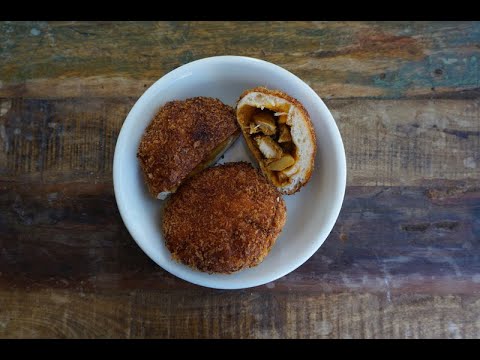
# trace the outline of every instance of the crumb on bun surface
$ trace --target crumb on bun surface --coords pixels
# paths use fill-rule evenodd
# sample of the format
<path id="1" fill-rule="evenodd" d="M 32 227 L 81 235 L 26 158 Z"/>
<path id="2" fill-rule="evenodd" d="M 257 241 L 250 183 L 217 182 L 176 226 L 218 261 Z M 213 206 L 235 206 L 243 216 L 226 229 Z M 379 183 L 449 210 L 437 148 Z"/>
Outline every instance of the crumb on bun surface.
<path id="1" fill-rule="evenodd" d="M 150 193 L 155 197 L 162 197 L 176 190 L 179 185 L 189 176 L 214 162 L 239 135 L 239 128 L 237 123 L 234 109 L 217 99 L 205 97 L 196 97 L 191 99 L 170 101 L 161 107 L 146 129 L 139 145 L 137 155 Z"/>
<path id="2" fill-rule="evenodd" d="M 211 273 L 230 273 L 258 265 L 270 251 L 286 221 L 286 207 L 281 195 L 261 174 L 248 163 L 238 162 L 211 167 L 188 179 L 169 199 L 164 210 L 162 226 L 166 244 L 174 259 L 198 270 Z"/>

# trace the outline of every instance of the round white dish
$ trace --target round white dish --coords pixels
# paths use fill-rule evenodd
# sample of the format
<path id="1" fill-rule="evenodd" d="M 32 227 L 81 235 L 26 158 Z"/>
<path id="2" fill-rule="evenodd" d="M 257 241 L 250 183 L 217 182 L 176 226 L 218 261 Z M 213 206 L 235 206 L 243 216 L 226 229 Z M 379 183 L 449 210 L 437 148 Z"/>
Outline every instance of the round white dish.
<path id="1" fill-rule="evenodd" d="M 346 162 L 344 148 L 339 130 L 330 112 L 318 95 L 305 83 L 287 70 L 268 62 L 252 58 L 235 56 L 219 56 L 194 61 L 171 71 L 156 82 L 140 97 L 126 118 L 117 140 L 114 157 L 113 172 L 115 196 L 122 219 L 133 238 L 144 252 L 161 267 L 172 274 L 187 281 L 207 287 L 223 289 L 236 289 L 257 286 L 273 281 L 293 271 L 311 257 L 319 248 L 332 230 L 341 209 L 346 185 Z M 314 172 L 309 183 L 294 195 L 284 196 L 287 207 L 287 223 L 271 251 L 262 263 L 255 267 L 227 275 L 202 273 L 177 262 L 172 259 L 162 236 L 160 215 L 163 201 L 153 199 L 148 193 L 136 155 L 138 146 L 144 130 L 160 107 L 168 101 L 198 96 L 215 97 L 234 107 L 242 91 L 261 85 L 269 88 L 282 90 L 300 101 L 308 111 L 316 131 L 317 149 Z M 226 152 L 222 162 L 245 161 L 254 162 L 241 135 L 237 142 Z"/>

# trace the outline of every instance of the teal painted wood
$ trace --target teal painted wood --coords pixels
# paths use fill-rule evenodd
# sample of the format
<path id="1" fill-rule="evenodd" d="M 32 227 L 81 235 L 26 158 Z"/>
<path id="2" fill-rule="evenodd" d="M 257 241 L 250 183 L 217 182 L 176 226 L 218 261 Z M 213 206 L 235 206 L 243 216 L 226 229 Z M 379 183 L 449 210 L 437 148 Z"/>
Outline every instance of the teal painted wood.
<path id="1" fill-rule="evenodd" d="M 383 98 L 397 98 L 415 96 L 437 96 L 450 97 L 461 91 L 472 91 L 479 88 L 480 22 L 333 22 L 329 23 L 307 22 L 160 22 L 123 23 L 111 22 L 91 23 L 1 22 L 0 27 L 0 78 L 2 82 L 0 96 L 56 97 L 60 95 L 60 87 L 67 87 L 65 80 L 76 80 L 69 88 L 72 96 L 139 96 L 145 87 L 167 72 L 185 63 L 205 57 L 228 54 L 250 56 L 274 62 L 293 72 L 309 83 L 324 98 L 370 97 Z M 100 80 L 104 89 L 94 89 Z"/>

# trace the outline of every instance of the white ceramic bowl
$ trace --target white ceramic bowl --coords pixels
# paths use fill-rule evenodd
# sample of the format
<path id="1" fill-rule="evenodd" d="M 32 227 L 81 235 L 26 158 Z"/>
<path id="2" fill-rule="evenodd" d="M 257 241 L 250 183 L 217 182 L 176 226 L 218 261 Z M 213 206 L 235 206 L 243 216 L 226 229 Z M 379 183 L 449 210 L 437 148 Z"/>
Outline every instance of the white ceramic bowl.
<path id="1" fill-rule="evenodd" d="M 115 150 L 113 172 L 115 195 L 121 216 L 132 237 L 146 254 L 165 270 L 189 282 L 208 287 L 224 289 L 237 289 L 261 285 L 277 279 L 293 271 L 311 257 L 323 243 L 331 231 L 340 212 L 346 185 L 346 162 L 344 149 L 340 133 L 330 112 L 318 95 L 304 82 L 288 71 L 276 65 L 257 59 L 234 56 L 219 56 L 194 61 L 172 71 L 153 84 L 138 100 L 126 118 L 119 135 Z M 317 153 L 313 175 L 309 183 L 295 195 L 284 196 L 287 206 L 287 223 L 268 256 L 259 266 L 228 275 L 208 274 L 197 271 L 174 261 L 165 245 L 161 230 L 160 212 L 163 202 L 152 198 L 147 191 L 136 156 L 137 149 L 144 130 L 160 107 L 168 101 L 198 96 L 216 97 L 225 103 L 234 106 L 239 96 L 243 91 L 260 85 L 284 91 L 299 100 L 309 112 L 316 131 L 317 141 Z M 252 162 L 242 136 L 226 153 L 222 162 L 246 160 Z"/>

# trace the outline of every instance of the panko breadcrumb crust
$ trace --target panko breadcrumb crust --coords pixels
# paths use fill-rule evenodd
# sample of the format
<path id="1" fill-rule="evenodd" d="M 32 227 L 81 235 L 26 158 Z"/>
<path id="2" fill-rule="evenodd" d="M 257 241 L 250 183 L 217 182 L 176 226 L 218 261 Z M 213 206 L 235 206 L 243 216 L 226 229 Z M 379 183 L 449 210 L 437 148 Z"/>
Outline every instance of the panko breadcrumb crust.
<path id="1" fill-rule="evenodd" d="M 246 162 L 239 162 L 215 166 L 207 169 L 187 180 L 169 199 L 164 210 L 162 226 L 166 244 L 174 259 L 189 266 L 208 273 L 230 273 L 258 265 L 270 251 L 286 221 L 286 207 L 280 192 L 263 177 L 261 173 Z"/>
<path id="2" fill-rule="evenodd" d="M 195 97 L 183 101 L 177 100 L 167 102 L 157 113 L 147 128 L 140 142 L 137 154 L 150 193 L 155 197 L 160 193 L 174 191 L 187 177 L 195 167 L 205 161 L 216 147 L 231 136 L 240 131 L 237 123 L 234 109 L 217 99 L 205 97 Z"/>

